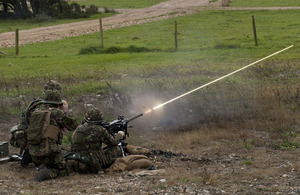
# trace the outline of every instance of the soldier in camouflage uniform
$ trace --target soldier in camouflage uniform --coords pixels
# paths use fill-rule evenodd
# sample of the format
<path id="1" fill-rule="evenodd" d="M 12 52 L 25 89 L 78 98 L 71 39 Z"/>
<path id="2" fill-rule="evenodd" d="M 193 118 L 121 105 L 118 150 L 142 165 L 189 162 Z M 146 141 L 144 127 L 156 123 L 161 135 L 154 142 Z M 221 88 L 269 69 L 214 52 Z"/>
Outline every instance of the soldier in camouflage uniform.
<path id="1" fill-rule="evenodd" d="M 77 121 L 71 116 L 67 113 L 68 108 L 63 105 L 60 94 L 61 88 L 59 84 L 55 81 L 49 81 L 44 88 L 44 101 L 49 103 L 43 104 L 39 104 L 35 107 L 34 111 L 48 111 L 49 115 L 49 126 L 51 125 L 54 129 L 58 129 L 56 133 L 49 133 L 55 136 L 42 136 L 42 137 L 38 144 L 32 144 L 32 140 L 31 142 L 30 139 L 35 138 L 34 135 L 30 135 L 30 129 L 34 129 L 35 122 L 30 119 L 31 116 L 33 119 L 33 114 L 29 117 L 29 123 L 28 127 L 27 134 L 28 149 L 34 163 L 38 168 L 38 172 L 35 178 L 36 181 L 41 181 L 55 178 L 59 176 L 65 176 L 69 174 L 69 169 L 63 158 L 62 158 L 60 145 L 62 140 L 63 134 L 64 129 L 71 131 L 75 130 L 78 125 Z"/>
<path id="2" fill-rule="evenodd" d="M 56 107 L 60 107 L 62 103 L 61 101 L 56 102 L 54 101 L 47 101 L 40 98 L 37 98 L 29 104 L 25 110 L 23 112 L 21 116 L 20 124 L 15 126 L 11 129 L 10 139 L 10 143 L 13 147 L 20 148 L 20 155 L 22 155 L 21 166 L 25 167 L 32 162 L 32 159 L 28 151 L 27 138 L 27 134 L 26 132 L 28 128 L 30 116 L 39 106 L 47 104 L 51 107 L 54 103 Z M 60 84 L 56 81 L 52 80 L 50 80 L 45 84 L 44 89 L 44 93 L 50 94 L 46 91 L 51 91 L 56 90 L 60 93 L 61 92 L 61 88 Z M 68 106 L 66 101 L 63 101 L 63 105 L 62 108 L 65 112 L 67 110 Z M 52 99 L 54 98 L 48 97 L 46 98 L 48 99 Z"/>
<path id="3" fill-rule="evenodd" d="M 67 156 L 69 166 L 71 166 L 73 170 L 82 173 L 96 173 L 101 170 L 108 167 L 115 162 L 116 158 L 121 156 L 121 149 L 117 146 L 121 139 L 124 138 L 125 134 L 123 131 L 119 131 L 117 135 L 113 136 L 104 128 L 100 124 L 103 119 L 101 111 L 96 108 L 87 111 L 85 118 L 85 122 L 76 129 L 72 137 L 71 152 L 72 154 Z M 106 148 L 102 148 L 102 143 L 106 144 Z"/>
<path id="4" fill-rule="evenodd" d="M 28 125 L 28 118 L 30 118 L 30 114 L 34 111 L 37 105 L 43 104 L 43 100 L 38 98 L 29 104 L 27 108 L 23 113 L 21 119 L 21 123 L 19 127 L 21 129 L 26 129 Z M 55 97 L 51 98 L 50 92 L 53 91 L 57 90 L 59 93 L 60 95 L 61 91 L 61 87 L 59 83 L 57 81 L 53 80 L 49 80 L 44 86 L 43 93 L 44 91 L 44 97 L 47 99 L 55 99 Z M 55 101 L 52 103 L 56 103 L 61 104 L 61 100 L 59 101 Z M 60 97 L 57 98 L 60 99 Z M 47 95 L 48 94 L 50 95 Z"/>

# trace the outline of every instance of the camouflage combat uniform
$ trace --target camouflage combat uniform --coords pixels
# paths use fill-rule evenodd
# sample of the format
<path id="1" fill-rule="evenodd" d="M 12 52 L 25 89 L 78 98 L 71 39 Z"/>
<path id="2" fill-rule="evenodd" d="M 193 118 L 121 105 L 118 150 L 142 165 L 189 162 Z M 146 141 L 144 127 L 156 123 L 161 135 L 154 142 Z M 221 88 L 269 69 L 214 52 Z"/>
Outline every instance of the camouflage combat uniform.
<path id="1" fill-rule="evenodd" d="M 69 174 L 69 169 L 63 158 L 62 158 L 60 145 L 62 140 L 63 135 L 62 131 L 65 129 L 71 131 L 75 130 L 78 124 L 75 119 L 60 109 L 42 105 L 37 110 L 41 109 L 42 110 L 46 109 L 51 110 L 50 119 L 50 124 L 59 128 L 61 131 L 58 137 L 59 142 L 50 138 L 42 140 L 40 144 L 32 145 L 28 144 L 28 148 L 34 164 L 38 166 L 42 164 L 46 167 L 51 171 L 51 177 L 54 178 L 60 176 L 64 176 Z"/>
<path id="2" fill-rule="evenodd" d="M 61 154 L 61 144 L 63 136 L 63 132 L 66 128 L 66 130 L 73 131 L 77 128 L 78 124 L 75 118 L 70 115 L 62 110 L 63 103 L 60 95 L 61 89 L 60 84 L 55 81 L 51 80 L 44 86 L 44 96 L 43 100 L 45 103 L 38 104 L 30 114 L 28 117 L 28 121 L 29 121 L 27 133 L 28 150 L 34 164 L 39 167 L 39 172 L 36 176 L 36 181 L 43 181 L 43 180 L 55 178 L 59 176 L 64 176 L 69 174 L 69 169 Z M 54 126 L 59 133 L 55 133 L 53 137 L 43 137 L 38 144 L 34 144 L 30 143 L 29 138 L 30 140 L 29 130 L 33 125 L 33 128 L 35 124 L 30 124 L 33 112 L 37 111 L 50 111 L 50 125 Z M 48 172 L 45 175 L 45 169 Z M 43 173 L 42 168 L 44 171 Z"/>
<path id="3" fill-rule="evenodd" d="M 115 162 L 116 158 L 121 156 L 121 149 L 117 146 L 122 138 L 122 136 L 118 134 L 114 137 L 104 128 L 102 126 L 89 123 L 84 123 L 77 128 L 72 136 L 72 140 L 71 151 L 78 154 L 82 157 L 86 157 L 88 160 L 88 162 L 83 163 L 77 160 L 76 162 L 71 162 L 73 170 L 78 172 L 87 173 L 96 173 L 101 170 L 108 167 Z M 106 149 L 102 149 L 102 143 L 106 144 Z"/>

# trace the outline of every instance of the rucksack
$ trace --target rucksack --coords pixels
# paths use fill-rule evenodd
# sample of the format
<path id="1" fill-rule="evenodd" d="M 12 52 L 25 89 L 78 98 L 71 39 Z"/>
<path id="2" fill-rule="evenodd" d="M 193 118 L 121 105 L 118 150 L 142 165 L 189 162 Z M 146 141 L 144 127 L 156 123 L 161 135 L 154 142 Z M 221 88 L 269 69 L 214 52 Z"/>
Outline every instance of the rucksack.
<path id="1" fill-rule="evenodd" d="M 29 124 L 28 118 L 33 110 L 37 107 L 36 106 L 41 104 L 42 102 L 42 100 L 38 99 L 33 101 L 32 101 L 22 113 L 21 118 L 21 123 L 12 127 L 10 131 L 10 136 L 9 141 L 11 145 L 12 146 L 18 148 L 25 149 L 27 145 L 27 137 L 26 130 L 28 127 L 28 122 Z"/>
<path id="2" fill-rule="evenodd" d="M 28 144 L 33 145 L 40 144 L 43 139 L 53 138 L 56 141 L 58 141 L 60 130 L 59 128 L 55 126 L 50 124 L 50 120 L 51 110 L 34 110 L 36 111 L 32 112 L 29 121 L 29 125 L 27 130 L 26 131 Z"/>
<path id="3" fill-rule="evenodd" d="M 29 124 L 30 121 L 29 120 L 31 117 L 31 115 L 34 111 L 38 105 L 46 104 L 51 105 L 59 105 L 57 102 L 45 101 L 38 99 L 39 100 L 35 100 L 29 104 L 29 105 L 26 109 L 22 114 L 21 119 L 21 124 L 14 126 L 10 131 L 10 136 L 9 141 L 12 147 L 13 146 L 14 147 L 23 149 L 26 148 L 27 144 L 27 131 Z M 34 141 L 33 139 L 33 142 L 41 142 L 36 140 Z"/>

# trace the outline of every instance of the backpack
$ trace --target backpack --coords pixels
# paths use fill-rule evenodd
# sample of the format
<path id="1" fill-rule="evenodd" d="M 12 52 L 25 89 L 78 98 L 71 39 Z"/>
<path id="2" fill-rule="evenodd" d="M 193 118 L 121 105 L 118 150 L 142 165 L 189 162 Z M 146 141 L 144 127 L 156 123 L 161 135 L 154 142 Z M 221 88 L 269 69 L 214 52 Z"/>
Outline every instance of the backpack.
<path id="1" fill-rule="evenodd" d="M 35 100 L 29 104 L 29 105 L 26 109 L 22 114 L 21 119 L 21 124 L 14 126 L 10 131 L 10 136 L 9 141 L 12 147 L 13 146 L 14 147 L 23 149 L 26 148 L 27 144 L 27 130 L 30 122 L 31 116 L 34 111 L 38 105 L 45 104 L 52 105 L 54 104 L 59 105 L 58 103 L 49 101 L 45 101 L 38 99 L 39 100 Z M 37 143 L 41 141 L 32 137 L 34 136 L 31 136 L 31 141 L 33 141 L 33 143 Z M 35 130 L 32 130 L 30 131 L 36 134 L 40 134 L 36 132 L 35 131 Z M 40 138 L 42 137 L 41 135 Z"/>
<path id="2" fill-rule="evenodd" d="M 35 100 L 29 104 L 29 105 L 23 113 L 22 112 L 21 119 L 21 123 L 12 127 L 10 131 L 10 136 L 9 141 L 11 146 L 18 148 L 25 149 L 27 145 L 27 135 L 26 130 L 28 127 L 28 117 L 29 117 L 31 112 L 35 109 L 36 106 L 42 103 L 42 100 L 38 100 L 40 99 L 36 100 Z"/>
<path id="3" fill-rule="evenodd" d="M 51 138 L 58 142 L 59 138 L 60 130 L 59 128 L 55 126 L 50 124 L 50 120 L 51 110 L 34 110 L 36 111 L 32 112 L 29 120 L 29 125 L 27 131 L 26 129 L 27 134 L 27 138 L 28 144 L 32 145 L 36 145 L 39 144 L 45 139 Z"/>

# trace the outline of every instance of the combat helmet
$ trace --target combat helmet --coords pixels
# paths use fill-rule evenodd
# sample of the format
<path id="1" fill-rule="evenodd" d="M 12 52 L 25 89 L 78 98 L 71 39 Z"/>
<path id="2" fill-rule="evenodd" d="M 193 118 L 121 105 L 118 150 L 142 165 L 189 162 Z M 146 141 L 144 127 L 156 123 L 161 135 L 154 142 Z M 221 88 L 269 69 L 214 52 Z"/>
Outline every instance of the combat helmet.
<path id="1" fill-rule="evenodd" d="M 60 92 L 57 90 L 45 90 L 44 93 L 44 100 L 46 101 L 59 102 L 61 103 L 62 101 Z"/>
<path id="2" fill-rule="evenodd" d="M 56 82 L 58 81 L 53 80 L 49 80 L 45 85 L 44 87 L 44 91 L 49 90 L 59 90 L 57 91 L 61 92 L 61 88 L 62 90 L 60 83 Z"/>
<path id="3" fill-rule="evenodd" d="M 92 108 L 92 109 L 86 112 L 85 117 L 85 121 L 102 121 L 103 119 L 103 115 L 101 111 L 97 108 Z"/>

